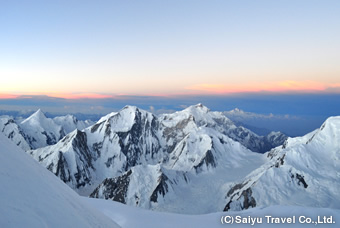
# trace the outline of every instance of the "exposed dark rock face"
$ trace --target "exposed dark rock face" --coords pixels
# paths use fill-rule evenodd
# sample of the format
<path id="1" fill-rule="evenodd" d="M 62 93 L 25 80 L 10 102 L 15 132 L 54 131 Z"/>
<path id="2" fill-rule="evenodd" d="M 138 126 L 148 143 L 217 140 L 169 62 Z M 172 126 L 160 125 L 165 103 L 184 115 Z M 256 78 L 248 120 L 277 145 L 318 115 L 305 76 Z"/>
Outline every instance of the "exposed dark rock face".
<path id="1" fill-rule="evenodd" d="M 168 177 L 166 175 L 162 174 L 159 179 L 158 182 L 159 183 L 153 192 L 150 198 L 150 201 L 155 202 L 157 202 L 157 199 L 160 194 L 161 196 L 162 194 L 163 198 L 168 191 L 169 185 L 165 182 L 168 181 Z"/>
<path id="2" fill-rule="evenodd" d="M 98 123 L 92 126 L 91 129 L 91 133 L 93 133 L 97 131 L 100 126 L 102 126 L 102 124 L 103 122 L 99 123 Z"/>
<path id="3" fill-rule="evenodd" d="M 127 193 L 130 180 L 130 174 L 131 176 L 132 172 L 130 169 L 127 173 L 121 176 L 114 178 L 108 178 L 103 181 L 90 195 L 90 197 L 95 198 L 99 198 L 110 199 L 117 202 L 126 203 L 126 200 L 125 200 Z"/>
<path id="4" fill-rule="evenodd" d="M 81 131 L 77 130 L 76 136 L 73 141 L 72 139 L 72 144 L 74 151 L 78 152 L 78 153 L 83 156 L 80 156 L 80 159 L 83 163 L 88 165 L 89 167 L 94 168 L 92 164 L 92 159 L 95 159 L 94 155 L 91 152 L 87 145 L 87 138 L 86 133 L 85 133 Z"/>
<path id="5" fill-rule="evenodd" d="M 68 169 L 68 165 L 66 159 L 64 157 L 62 152 L 59 152 L 58 161 L 56 170 L 55 175 L 59 177 L 62 181 L 67 182 L 69 182 L 71 179 L 71 177 Z M 49 167 L 50 172 L 53 167 L 53 165 Z"/>
<path id="6" fill-rule="evenodd" d="M 161 144 L 158 138 L 157 133 L 159 125 L 158 121 L 155 116 L 152 115 L 151 123 L 146 116 L 142 115 L 142 114 L 137 108 L 135 115 L 134 123 L 131 128 L 131 129 L 125 132 L 115 132 L 119 138 L 119 144 L 121 148 L 121 152 L 126 156 L 127 160 L 125 170 L 127 170 L 132 167 L 136 165 L 140 164 L 140 160 L 141 156 L 150 156 L 152 160 L 153 156 L 162 150 Z M 150 144 L 150 138 L 152 139 Z"/>
<path id="7" fill-rule="evenodd" d="M 282 154 L 284 155 L 278 158 L 276 163 L 275 164 L 276 169 L 277 168 L 284 164 L 284 159 L 286 154 Z"/>
<path id="8" fill-rule="evenodd" d="M 296 174 L 291 173 L 291 178 L 294 179 L 294 177 L 297 181 L 298 186 L 299 185 L 302 184 L 305 189 L 306 187 L 307 189 L 308 185 L 304 179 L 304 176 L 299 174 L 300 173 L 294 173 Z"/>
<path id="9" fill-rule="evenodd" d="M 248 182 L 244 182 L 244 183 L 237 184 L 235 185 L 228 191 L 227 196 L 227 197 L 231 197 L 229 196 L 233 195 L 234 192 L 243 188 Z"/>
<path id="10" fill-rule="evenodd" d="M 201 170 L 202 166 L 206 165 L 206 167 L 212 166 L 210 167 L 216 167 L 216 163 L 213 155 L 211 150 L 208 150 L 203 158 L 198 165 L 194 166 L 195 170 L 199 172 Z"/>
<path id="11" fill-rule="evenodd" d="M 256 203 L 255 199 L 252 195 L 252 191 L 251 188 L 247 188 L 246 190 L 243 190 L 241 194 L 236 200 L 240 200 L 242 196 L 243 198 L 243 203 L 242 201 L 238 202 L 240 203 L 240 209 L 243 210 L 247 209 L 251 207 L 253 208 L 256 207 Z M 233 201 L 233 199 L 231 199 L 227 204 L 225 207 L 223 211 L 229 211 L 231 206 L 231 204 Z M 234 197 L 236 196 L 235 194 Z M 241 187 L 240 185 L 239 187 Z"/>

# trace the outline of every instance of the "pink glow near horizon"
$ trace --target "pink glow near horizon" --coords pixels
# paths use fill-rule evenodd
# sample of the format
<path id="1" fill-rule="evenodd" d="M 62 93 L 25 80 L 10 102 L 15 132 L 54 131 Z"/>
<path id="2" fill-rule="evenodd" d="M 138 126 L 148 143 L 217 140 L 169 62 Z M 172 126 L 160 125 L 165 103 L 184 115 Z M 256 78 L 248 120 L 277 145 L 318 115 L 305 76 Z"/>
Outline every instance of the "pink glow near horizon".
<path id="1" fill-rule="evenodd" d="M 13 99 L 21 97 L 24 98 L 31 98 L 28 96 L 39 96 L 44 95 L 50 97 L 69 99 L 104 99 L 106 98 L 121 99 L 125 96 L 146 96 L 163 97 L 181 95 L 226 95 L 238 93 L 260 93 L 264 92 L 279 93 L 327 93 L 327 92 L 334 93 L 340 93 L 340 83 L 328 84 L 312 81 L 300 81 L 286 80 L 288 81 L 266 82 L 260 82 L 245 84 L 198 84 L 187 87 L 180 93 L 154 93 L 132 94 L 111 94 L 89 93 L 60 93 L 56 92 L 48 93 L 22 93 L 18 94 L 14 93 L 0 93 L 0 99 Z"/>

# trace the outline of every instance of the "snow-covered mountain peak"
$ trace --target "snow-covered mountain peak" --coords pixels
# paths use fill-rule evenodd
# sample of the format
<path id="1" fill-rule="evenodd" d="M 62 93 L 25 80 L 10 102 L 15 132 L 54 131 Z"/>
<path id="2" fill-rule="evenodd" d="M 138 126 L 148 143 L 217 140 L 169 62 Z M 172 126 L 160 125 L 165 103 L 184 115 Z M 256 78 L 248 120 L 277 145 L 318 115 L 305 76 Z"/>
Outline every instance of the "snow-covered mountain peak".
<path id="1" fill-rule="evenodd" d="M 273 131 L 271 132 L 267 135 L 268 137 L 280 135 L 283 134 L 279 131 Z"/>
<path id="2" fill-rule="evenodd" d="M 238 108 L 234 108 L 233 110 L 229 111 L 229 113 L 234 114 L 242 114 L 246 113 L 242 110 Z"/>
<path id="3" fill-rule="evenodd" d="M 325 134 L 331 134 L 335 136 L 339 136 L 337 135 L 340 134 L 340 116 L 332 116 L 334 117 L 329 117 L 322 125 L 320 128 L 319 132 L 323 132 Z"/>
<path id="4" fill-rule="evenodd" d="M 283 149 L 295 146 L 298 144 L 309 144 L 316 141 L 321 142 L 325 144 L 333 145 L 334 147 L 339 146 L 339 142 L 336 140 L 340 138 L 340 116 L 336 116 L 334 117 L 329 117 L 321 126 L 321 127 L 305 135 L 304 136 L 291 138 L 289 137 L 283 145 Z"/>
<path id="5" fill-rule="evenodd" d="M 315 132 L 309 139 L 306 143 L 307 144 L 311 143 L 313 141 L 318 141 L 322 143 L 323 144 L 328 144 L 334 148 L 339 148 L 340 144 L 338 140 L 340 137 L 340 116 L 335 116 L 337 117 L 330 117 L 324 122 L 320 128 L 315 131 Z"/>
<path id="6" fill-rule="evenodd" d="M 194 121 L 197 127 L 206 126 L 210 127 L 221 126 L 219 127 L 222 133 L 223 131 L 222 127 L 223 128 L 235 127 L 234 123 L 225 116 L 222 112 L 210 111 L 210 109 L 205 106 L 201 104 L 197 104 L 189 107 L 181 111 L 176 112 L 172 114 L 164 114 L 160 117 L 166 122 L 168 122 L 166 125 L 169 126 L 169 122 L 170 122 L 172 122 L 172 125 L 176 125 L 180 122 L 184 120 L 190 120 Z"/>
<path id="7" fill-rule="evenodd" d="M 75 129 L 82 130 L 89 126 L 93 125 L 93 122 L 89 120 L 83 121 L 78 120 L 75 116 L 69 114 L 65 116 L 60 116 L 53 118 L 53 120 L 56 124 L 60 125 L 64 129 L 65 133 L 69 133 Z"/>
<path id="8" fill-rule="evenodd" d="M 188 110 L 194 110 L 206 113 L 210 111 L 210 109 L 202 104 L 203 103 L 198 103 L 198 104 L 190 106 L 187 108 L 185 109 Z"/>
<path id="9" fill-rule="evenodd" d="M 155 121 L 156 117 L 151 113 L 144 110 L 140 109 L 135 106 L 126 106 L 118 112 L 114 112 L 109 114 L 102 118 L 93 126 L 92 127 L 92 132 L 96 131 L 98 129 L 103 129 L 104 124 L 107 133 L 111 131 L 114 132 L 123 132 L 130 131 L 133 127 L 135 124 L 139 125 L 143 122 L 150 124 L 154 121 Z"/>
<path id="10" fill-rule="evenodd" d="M 40 109 L 38 109 L 38 110 L 26 119 L 21 122 L 21 124 L 25 124 L 27 122 L 32 122 L 30 123 L 37 122 L 37 123 L 45 121 L 47 118 L 43 111 Z"/>
<path id="11" fill-rule="evenodd" d="M 53 119 L 47 118 L 43 112 L 39 109 L 33 114 L 25 120 L 21 122 L 20 127 L 23 129 L 32 148 L 38 148 L 54 144 L 63 137 L 65 136 L 65 132 L 62 126 L 55 123 Z"/>
<path id="12" fill-rule="evenodd" d="M 196 116 L 201 116 L 206 114 L 210 112 L 210 111 L 211 110 L 202 104 L 201 103 L 194 105 L 190 106 L 182 111 L 182 112 L 186 112 L 191 115 Z"/>
<path id="13" fill-rule="evenodd" d="M 126 106 L 117 113 L 124 118 L 130 119 L 134 119 L 138 113 L 141 113 L 146 114 L 146 111 L 142 110 L 141 110 L 135 106 L 128 106 L 130 105 Z"/>
<path id="14" fill-rule="evenodd" d="M 135 112 L 139 110 L 139 108 L 135 106 L 131 105 L 128 105 L 124 106 L 121 110 L 121 111 L 124 110 L 129 110 L 131 112 Z"/>
<path id="15" fill-rule="evenodd" d="M 139 108 L 135 106 L 131 106 L 129 105 L 127 106 L 126 106 L 122 109 L 119 112 L 119 114 L 126 117 L 127 116 L 135 117 L 138 116 L 150 118 L 155 118 L 155 117 L 152 113 L 145 110 Z"/>
<path id="16" fill-rule="evenodd" d="M 118 118 L 134 119 L 136 113 L 140 112 L 143 113 L 147 113 L 147 111 L 142 110 L 135 106 L 127 105 L 126 106 L 117 112 L 112 112 L 102 117 L 98 120 L 96 124 L 100 124 L 111 119 Z"/>

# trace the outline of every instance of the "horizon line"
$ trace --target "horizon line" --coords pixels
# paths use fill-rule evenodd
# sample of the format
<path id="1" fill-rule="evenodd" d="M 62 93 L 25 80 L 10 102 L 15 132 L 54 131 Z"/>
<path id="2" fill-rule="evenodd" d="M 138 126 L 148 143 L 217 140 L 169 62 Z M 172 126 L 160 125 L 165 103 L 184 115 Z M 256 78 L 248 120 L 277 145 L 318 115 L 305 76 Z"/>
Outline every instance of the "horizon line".
<path id="1" fill-rule="evenodd" d="M 61 94 L 53 93 L 54 94 L 44 93 L 41 94 L 33 93 L 20 94 L 16 93 L 0 93 L 0 100 L 30 99 L 39 98 L 63 99 L 66 100 L 95 100 L 110 99 L 119 100 L 133 98 L 140 98 L 144 97 L 151 98 L 180 98 L 201 96 L 202 97 L 226 97 L 254 95 L 340 95 L 340 91 L 329 91 L 325 90 L 323 91 L 307 90 L 302 91 L 252 91 L 242 92 L 220 93 L 193 93 L 163 94 L 113 94 L 91 93 L 79 93 L 75 94 L 71 93 L 59 93 Z"/>

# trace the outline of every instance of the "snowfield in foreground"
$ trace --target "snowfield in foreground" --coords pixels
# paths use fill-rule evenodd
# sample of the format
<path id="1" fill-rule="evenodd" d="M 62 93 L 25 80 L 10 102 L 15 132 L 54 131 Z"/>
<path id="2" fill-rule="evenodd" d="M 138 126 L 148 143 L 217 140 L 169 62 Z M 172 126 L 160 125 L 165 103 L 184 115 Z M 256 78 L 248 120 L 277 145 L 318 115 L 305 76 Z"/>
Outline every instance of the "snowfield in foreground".
<path id="1" fill-rule="evenodd" d="M 108 218 L 82 200 L 76 193 L 23 151 L 11 142 L 2 134 L 0 134 L 0 152 L 1 156 L 0 163 L 0 227 L 91 227 L 120 227 Z"/>
<path id="2" fill-rule="evenodd" d="M 292 206 L 272 206 L 264 208 L 255 208 L 244 211 L 236 212 L 224 212 L 199 215 L 186 215 L 158 212 L 133 207 L 112 201 L 108 201 L 100 199 L 94 199 L 82 197 L 84 201 L 90 204 L 102 212 L 116 222 L 123 228 L 147 227 L 148 228 L 187 228 L 191 227 L 200 228 L 231 227 L 286 227 L 290 228 L 297 227 L 338 227 L 340 223 L 340 210 L 324 208 L 315 208 Z M 295 216 L 295 223 L 286 223 L 276 224 L 271 222 L 267 223 L 267 218 L 264 216 L 271 216 L 276 219 L 292 218 Z M 328 219 L 332 215 L 332 222 L 328 224 L 323 224 L 305 223 L 301 223 L 311 219 L 317 222 L 319 217 L 322 222 L 325 215 Z M 248 223 L 242 224 L 237 224 L 236 219 L 238 218 L 246 219 Z M 252 226 L 249 218 L 255 219 L 259 222 L 262 217 L 262 223 L 257 223 Z M 221 223 L 222 216 L 227 222 L 234 218 L 234 224 Z"/>

